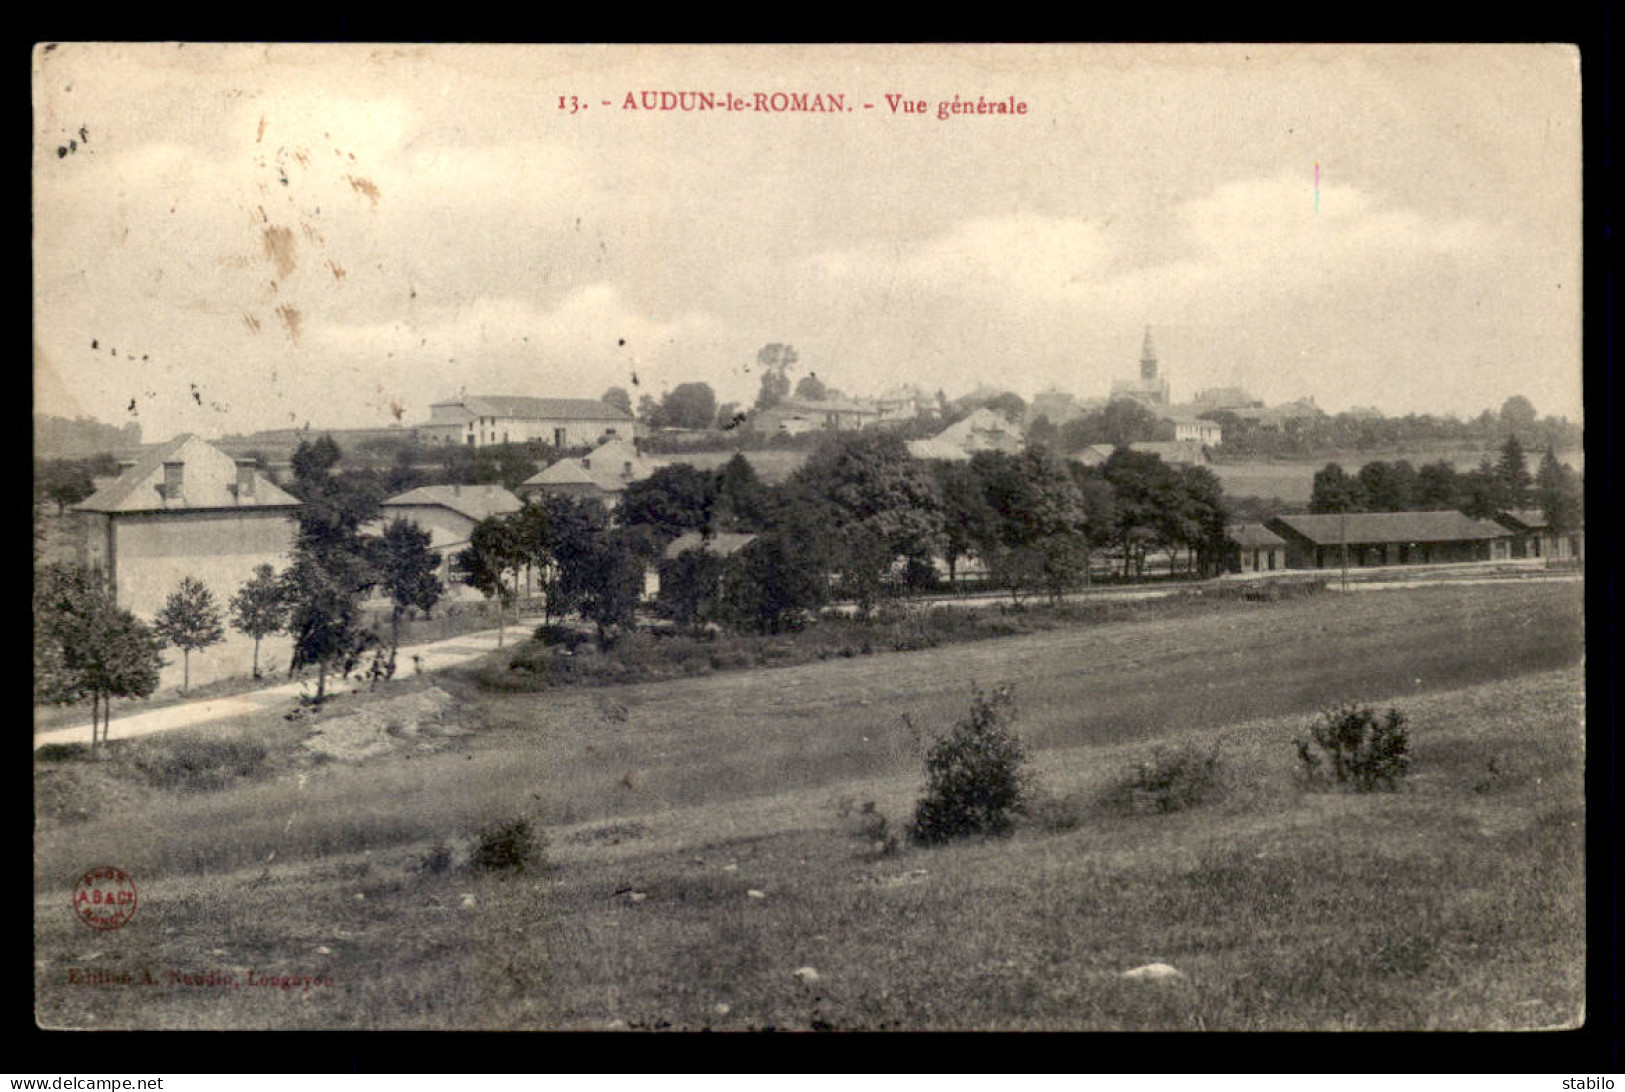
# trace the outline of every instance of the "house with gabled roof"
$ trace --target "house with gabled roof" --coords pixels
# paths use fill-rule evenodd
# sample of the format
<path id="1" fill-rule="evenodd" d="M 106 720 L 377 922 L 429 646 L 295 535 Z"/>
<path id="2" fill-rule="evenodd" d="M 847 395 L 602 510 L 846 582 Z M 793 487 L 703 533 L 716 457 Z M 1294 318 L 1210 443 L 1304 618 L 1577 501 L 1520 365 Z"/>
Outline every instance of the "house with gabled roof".
<path id="1" fill-rule="evenodd" d="M 252 459 L 231 457 L 197 436 L 182 434 L 122 464 L 121 473 L 76 506 L 84 530 L 80 561 L 106 575 L 118 604 L 144 619 L 153 617 L 184 576 L 198 579 L 209 587 L 222 607 L 261 563 L 285 567 L 292 547 L 299 501 L 266 478 Z"/>
<path id="2" fill-rule="evenodd" d="M 978 451 L 994 451 L 1010 454 L 1020 453 L 1024 446 L 1024 429 L 996 411 L 982 406 L 932 438 L 908 442 L 909 453 L 917 458 L 965 461 Z"/>
<path id="3" fill-rule="evenodd" d="M 1287 568 L 1287 541 L 1260 523 L 1239 523 L 1228 526 L 1226 533 L 1224 566 L 1227 571 L 1244 573 L 1270 571 Z"/>
<path id="4" fill-rule="evenodd" d="M 632 443 L 619 439 L 610 439 L 583 456 L 561 459 L 525 481 L 516 490 L 523 499 L 546 494 L 597 499 L 612 509 L 628 484 L 649 477 L 666 462 L 643 457 Z"/>
<path id="5" fill-rule="evenodd" d="M 634 438 L 634 416 L 616 405 L 589 399 L 480 395 L 430 405 L 430 422 L 417 428 L 428 442 L 457 444 L 472 447 L 539 440 L 561 449 L 594 445 L 608 437 Z"/>
<path id="6" fill-rule="evenodd" d="M 1550 561 L 1584 560 L 1584 527 L 1562 532 L 1554 530 L 1549 519 L 1540 508 L 1503 511 L 1495 514 L 1494 520 L 1513 534 L 1511 553 L 1512 558 L 1544 558 Z"/>
<path id="7" fill-rule="evenodd" d="M 1174 441 L 1179 442 L 1191 441 L 1206 447 L 1217 447 L 1222 441 L 1222 425 L 1200 415 L 1210 411 L 1199 405 L 1178 405 L 1162 407 L 1154 411 L 1158 420 L 1172 425 L 1174 429 Z"/>
<path id="8" fill-rule="evenodd" d="M 1266 527 L 1286 541 L 1289 568 L 1336 568 L 1343 565 L 1345 556 L 1350 567 L 1502 560 L 1510 558 L 1513 533 L 1494 521 L 1473 518 L 1454 510 L 1286 515 L 1267 520 Z"/>
<path id="9" fill-rule="evenodd" d="M 381 518 L 363 527 L 363 533 L 381 534 L 386 525 L 396 519 L 404 519 L 430 533 L 430 547 L 440 558 L 439 577 L 449 590 L 463 585 L 453 563 L 455 555 L 468 547 L 475 526 L 494 515 L 503 515 L 519 511 L 523 506 L 519 498 L 500 485 L 451 485 L 422 486 L 384 500 L 380 506 Z"/>

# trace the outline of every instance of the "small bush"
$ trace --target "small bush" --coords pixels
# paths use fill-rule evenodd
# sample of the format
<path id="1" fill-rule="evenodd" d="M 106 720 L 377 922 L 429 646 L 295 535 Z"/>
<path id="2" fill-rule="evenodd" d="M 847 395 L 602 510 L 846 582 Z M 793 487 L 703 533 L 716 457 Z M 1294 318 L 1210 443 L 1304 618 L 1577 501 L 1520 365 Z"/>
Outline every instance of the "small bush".
<path id="1" fill-rule="evenodd" d="M 1409 772 L 1410 762 L 1407 717 L 1392 707 L 1380 718 L 1370 707 L 1351 703 L 1327 711 L 1311 726 L 1309 738 L 1298 737 L 1294 743 L 1310 787 L 1347 787 L 1360 792 L 1369 792 L 1382 788 L 1392 791 Z"/>
<path id="2" fill-rule="evenodd" d="M 488 824 L 478 832 L 470 864 L 476 872 L 522 871 L 540 864 L 544 841 L 532 828 L 528 819 L 517 818 Z"/>
<path id="3" fill-rule="evenodd" d="M 862 842 L 878 856 L 891 856 L 898 852 L 900 846 L 898 837 L 886 815 L 878 810 L 873 799 L 856 806 L 851 797 L 842 797 L 836 804 L 837 814 L 849 836 Z"/>
<path id="4" fill-rule="evenodd" d="M 440 875 L 449 870 L 453 861 L 453 851 L 447 842 L 439 840 L 417 862 L 417 868 L 420 872 L 432 875 Z"/>
<path id="5" fill-rule="evenodd" d="M 1022 802 L 1026 779 L 1024 747 L 1012 726 L 1016 714 L 1011 687 L 1002 684 L 989 695 L 974 689 L 969 715 L 955 725 L 951 732 L 933 742 L 926 756 L 927 786 L 917 804 L 910 834 L 916 842 L 931 844 L 975 834 L 1006 834 Z"/>
<path id="6" fill-rule="evenodd" d="M 1157 747 L 1150 758 L 1137 764 L 1107 795 L 1107 802 L 1117 810 L 1133 812 L 1151 810 L 1160 813 L 1170 813 L 1199 805 L 1216 793 L 1219 786 L 1221 740 L 1215 739 L 1211 747 L 1205 748 L 1193 742 L 1174 747 Z"/>
<path id="7" fill-rule="evenodd" d="M 79 743 L 67 743 L 63 744 L 47 744 L 39 747 L 34 751 L 36 762 L 61 762 L 78 760 L 89 757 L 90 751 L 87 745 Z"/>
<path id="8" fill-rule="evenodd" d="M 572 652 L 591 641 L 591 635 L 557 624 L 542 624 L 533 631 L 533 640 L 544 646 L 560 646 Z"/>

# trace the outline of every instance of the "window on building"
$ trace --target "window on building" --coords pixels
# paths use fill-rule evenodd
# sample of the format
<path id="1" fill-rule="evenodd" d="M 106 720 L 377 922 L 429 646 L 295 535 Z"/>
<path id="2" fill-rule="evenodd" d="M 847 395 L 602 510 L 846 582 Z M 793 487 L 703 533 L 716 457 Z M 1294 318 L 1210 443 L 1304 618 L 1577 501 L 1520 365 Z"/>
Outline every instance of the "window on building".
<path id="1" fill-rule="evenodd" d="M 253 496 L 255 489 L 255 474 L 252 466 L 242 465 L 237 467 L 237 491 L 239 497 Z"/>
<path id="2" fill-rule="evenodd" d="M 554 446 L 561 449 L 567 446 L 567 430 L 564 428 L 555 428 L 553 431 L 554 437 L 553 442 Z"/>
<path id="3" fill-rule="evenodd" d="M 166 496 L 172 497 L 181 495 L 184 485 L 184 462 L 164 463 L 164 491 Z"/>

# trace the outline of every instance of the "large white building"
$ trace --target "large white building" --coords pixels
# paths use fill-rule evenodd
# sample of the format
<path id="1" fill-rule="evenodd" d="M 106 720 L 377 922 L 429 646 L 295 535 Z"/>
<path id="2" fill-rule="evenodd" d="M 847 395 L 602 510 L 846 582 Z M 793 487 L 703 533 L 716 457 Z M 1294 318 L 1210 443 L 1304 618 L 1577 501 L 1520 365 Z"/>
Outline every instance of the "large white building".
<path id="1" fill-rule="evenodd" d="M 295 535 L 298 500 L 269 481 L 250 459 L 235 459 L 195 436 L 185 433 L 123 465 L 121 473 L 75 507 L 83 529 L 80 561 L 105 575 L 119 606 L 150 622 L 184 578 L 191 577 L 207 585 L 223 615 L 231 598 L 262 564 L 281 570 L 288 564 Z M 249 674 L 253 642 L 228 629 L 227 640 L 191 656 L 191 683 L 195 685 L 232 674 Z M 180 657 L 172 654 L 161 681 L 165 687 L 181 681 Z M 262 666 L 275 654 L 285 656 L 285 644 L 272 640 L 262 652 Z"/>
<path id="2" fill-rule="evenodd" d="M 465 396 L 453 401 L 431 404 L 429 422 L 417 429 L 429 442 L 457 444 L 474 447 L 539 440 L 561 448 L 595 445 L 607 437 L 634 438 L 634 417 L 618 407 L 592 399 L 538 398 L 514 396 Z"/>

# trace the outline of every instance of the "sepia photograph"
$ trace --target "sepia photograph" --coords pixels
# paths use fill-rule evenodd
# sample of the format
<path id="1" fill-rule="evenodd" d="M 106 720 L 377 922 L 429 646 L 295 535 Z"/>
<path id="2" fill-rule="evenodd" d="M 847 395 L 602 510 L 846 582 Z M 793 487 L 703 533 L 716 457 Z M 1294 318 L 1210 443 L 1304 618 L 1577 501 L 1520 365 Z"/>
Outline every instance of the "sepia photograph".
<path id="1" fill-rule="evenodd" d="M 32 61 L 33 1019 L 47 1031 L 1509 1031 L 1579 1029 L 1587 1023 L 1586 755 L 1581 50 L 1570 44 L 1145 44 L 495 45 L 53 42 L 35 46 Z"/>

